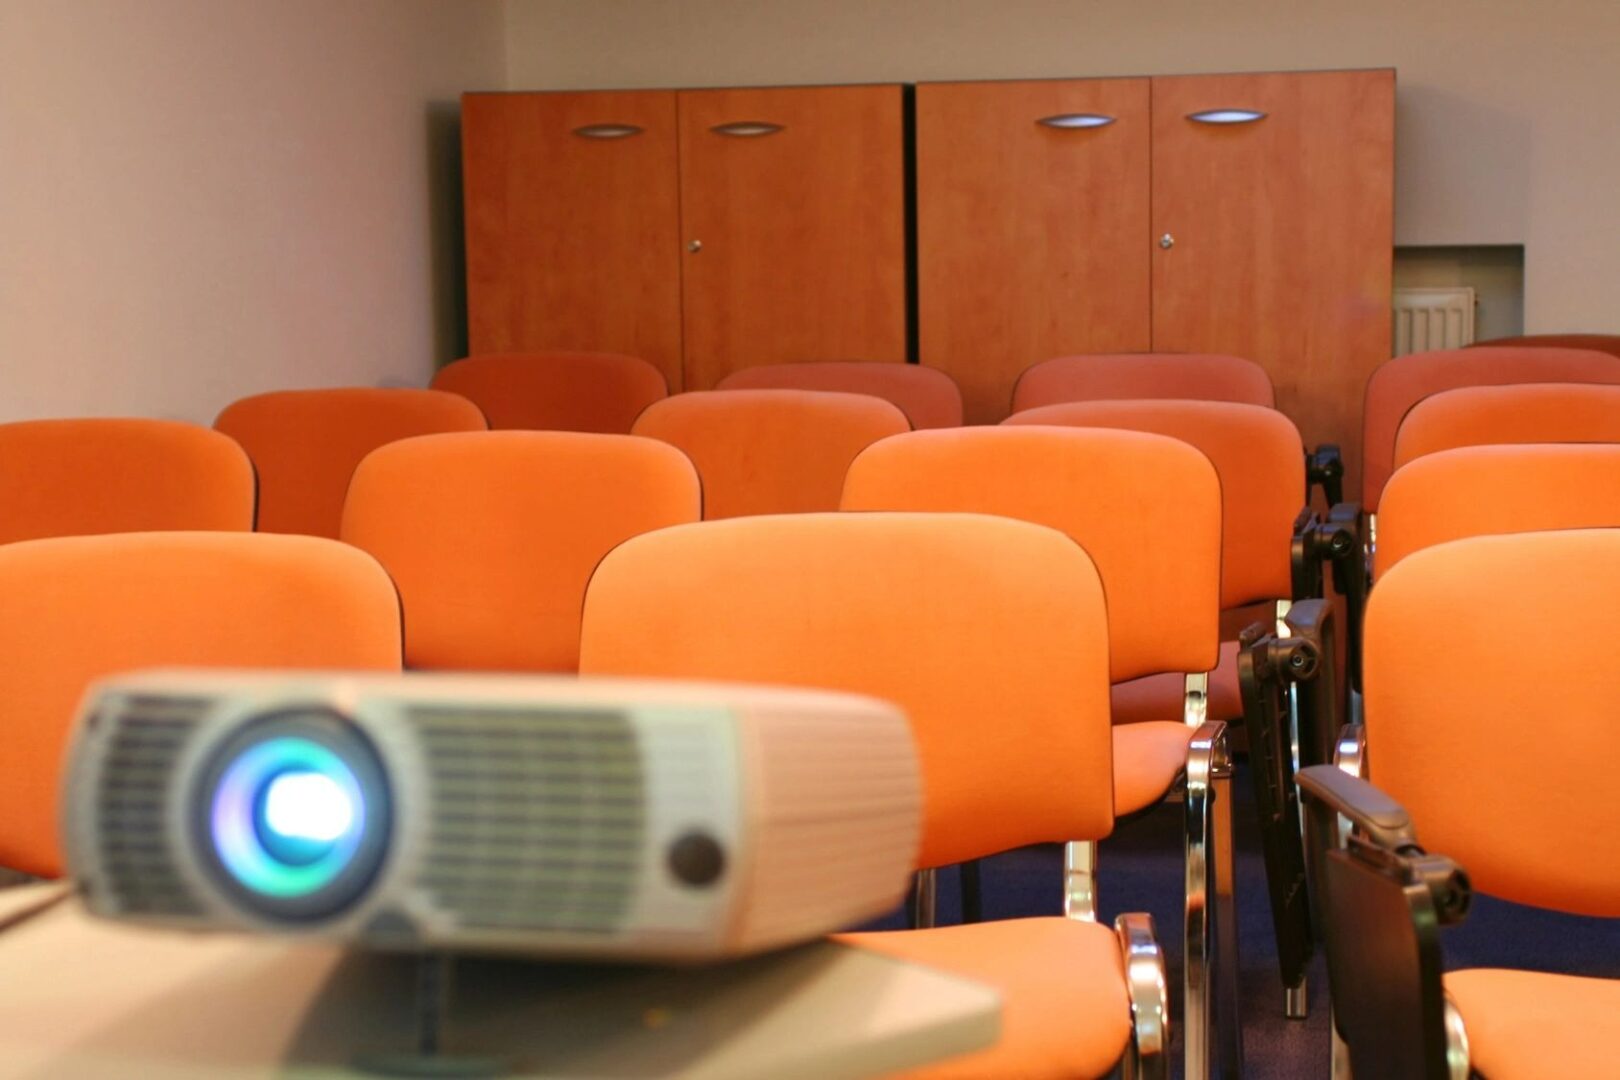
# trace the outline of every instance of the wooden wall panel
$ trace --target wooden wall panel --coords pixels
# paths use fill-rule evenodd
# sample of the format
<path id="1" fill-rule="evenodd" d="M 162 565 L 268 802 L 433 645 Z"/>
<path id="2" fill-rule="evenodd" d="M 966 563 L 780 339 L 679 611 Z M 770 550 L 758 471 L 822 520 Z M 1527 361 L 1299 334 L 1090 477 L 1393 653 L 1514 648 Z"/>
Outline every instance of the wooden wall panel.
<path id="1" fill-rule="evenodd" d="M 1016 377 L 1029 365 L 1051 357 L 1075 353 L 1144 351 L 1150 348 L 1149 79 L 1117 79 L 923 84 L 916 91 L 920 344 L 921 361 L 950 373 L 963 388 L 968 423 L 996 422 L 1007 414 Z M 1077 114 L 1113 117 L 1102 127 L 1064 128 L 1038 124 L 1042 118 Z"/>
<path id="2" fill-rule="evenodd" d="M 463 97 L 462 115 L 470 348 L 473 354 L 531 349 L 573 349 L 627 353 L 645 358 L 664 371 L 673 391 L 681 388 L 680 254 L 676 92 L 658 90 L 629 92 L 467 94 Z M 638 126 L 641 132 L 618 138 L 591 138 L 575 133 L 580 127 L 605 124 Z"/>
<path id="3" fill-rule="evenodd" d="M 1299 424 L 1307 444 L 1327 441 L 1341 443 L 1350 472 L 1359 473 L 1360 412 L 1365 378 L 1389 355 L 1393 208 L 1393 70 L 1153 78 L 1153 235 L 1173 235 L 1174 247 L 1154 250 L 1153 346 L 1156 350 L 1227 352 L 1264 364 L 1276 385 L 1279 407 Z M 1198 123 L 1187 117 L 1201 110 L 1238 108 L 1265 112 L 1261 121 L 1225 125 Z M 1355 490 L 1359 481 L 1351 475 L 1345 488 Z"/>
<path id="4" fill-rule="evenodd" d="M 903 118 L 900 86 L 851 86 L 681 91 L 679 95 L 686 389 L 709 389 L 731 371 L 759 364 L 827 359 L 903 361 L 906 353 Z M 753 136 L 723 135 L 713 128 L 739 122 L 777 124 L 781 130 Z"/>

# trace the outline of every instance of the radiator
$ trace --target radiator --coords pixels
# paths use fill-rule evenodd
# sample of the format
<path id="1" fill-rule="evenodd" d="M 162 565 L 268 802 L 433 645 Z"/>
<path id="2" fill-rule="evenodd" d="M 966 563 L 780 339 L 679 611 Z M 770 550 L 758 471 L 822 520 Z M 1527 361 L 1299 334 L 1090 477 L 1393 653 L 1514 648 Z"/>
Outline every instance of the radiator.
<path id="1" fill-rule="evenodd" d="M 1393 355 L 1441 349 L 1459 348 L 1473 342 L 1475 337 L 1475 290 L 1471 287 L 1399 287 L 1393 294 Z"/>

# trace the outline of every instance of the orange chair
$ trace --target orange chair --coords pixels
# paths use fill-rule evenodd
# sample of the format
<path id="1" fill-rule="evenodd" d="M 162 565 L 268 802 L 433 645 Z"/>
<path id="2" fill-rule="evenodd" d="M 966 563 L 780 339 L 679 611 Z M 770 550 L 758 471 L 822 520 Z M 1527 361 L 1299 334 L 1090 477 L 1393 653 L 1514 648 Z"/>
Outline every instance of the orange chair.
<path id="1" fill-rule="evenodd" d="M 1281 620 L 1293 596 L 1291 549 L 1295 520 L 1302 507 L 1305 478 L 1303 446 L 1296 428 L 1283 414 L 1261 406 L 1225 402 L 1146 400 L 1076 402 L 1046 406 L 1015 414 L 1003 424 L 1119 428 L 1155 433 L 1189 442 L 1211 460 L 1222 486 L 1221 608 L 1236 609 L 1264 602 L 1274 605 Z M 1184 687 L 1181 677 L 1157 675 L 1123 684 L 1114 693 L 1116 721 L 1175 720 L 1182 715 Z M 1236 640 L 1221 646 L 1220 661 L 1209 679 L 1208 716 L 1228 722 L 1243 717 L 1243 708 L 1236 671 Z"/>
<path id="2" fill-rule="evenodd" d="M 506 431 L 425 436 L 392 443 L 369 454 L 356 471 L 345 506 L 341 538 L 375 555 L 396 582 L 405 614 L 405 661 L 412 668 L 571 672 L 577 669 L 580 612 L 586 583 L 603 554 L 633 535 L 701 518 L 701 495 L 694 467 L 678 450 L 650 439 L 569 432 Z"/>
<path id="3" fill-rule="evenodd" d="M 763 365 L 737 371 L 722 379 L 716 389 L 794 389 L 860 393 L 881 397 L 900 407 L 916 430 L 957 427 L 963 424 L 963 405 L 961 393 L 954 380 L 943 371 L 915 364 L 866 361 L 827 361 Z"/>
<path id="4" fill-rule="evenodd" d="M 1090 554 L 1108 597 L 1110 680 L 1116 683 L 1158 673 L 1172 673 L 1187 684 L 1182 719 L 1115 726 L 1113 731 L 1114 809 L 1120 817 L 1155 805 L 1184 775 L 1196 787 L 1211 769 L 1189 752 L 1227 754 L 1223 723 L 1204 721 L 1207 674 L 1218 657 L 1221 535 L 1220 485 L 1208 458 L 1179 440 L 1132 431 L 1006 426 L 919 432 L 886 439 L 863 451 L 850 467 L 841 504 L 845 511 L 926 511 L 994 514 L 1057 528 Z M 1208 984 L 1205 861 L 1231 844 L 1229 813 L 1221 813 L 1213 837 L 1202 831 L 1210 822 L 1189 815 L 1186 839 L 1187 880 L 1186 979 L 1189 1041 L 1203 1038 Z M 1070 843 L 1066 852 L 1065 913 L 1095 919 L 1095 845 Z M 1216 881 L 1221 915 L 1231 917 L 1231 880 Z M 1216 801 L 1229 798 L 1229 775 L 1216 778 Z M 976 908 L 976 891 L 971 883 L 964 909 Z"/>
<path id="5" fill-rule="evenodd" d="M 1024 522 L 983 515 L 848 513 L 769 516 L 677 527 L 632 539 L 606 556 L 587 591 L 581 654 L 582 672 L 749 681 L 861 692 L 895 702 L 910 714 L 924 777 L 924 822 L 917 866 L 933 868 L 1036 842 L 1102 839 L 1114 826 L 1107 617 L 1101 583 L 1086 553 L 1059 532 Z M 932 1078 L 1104 1076 L 1127 1058 L 1127 1075 L 1166 1076 L 1167 1021 L 1162 961 L 1147 916 L 1125 915 L 1110 930 L 1093 921 L 1051 917 L 844 937 L 845 941 L 992 984 L 1003 994 L 1002 1034 L 998 1046 L 907 1075 Z"/>
<path id="6" fill-rule="evenodd" d="M 50 877 L 62 872 L 56 825 L 59 778 L 74 710 L 90 682 L 107 675 L 153 666 L 268 667 L 399 670 L 401 652 L 398 601 L 391 582 L 376 561 L 352 547 L 316 538 L 216 532 L 157 532 L 35 540 L 0 546 L 0 700 L 4 700 L 4 754 L 0 756 L 0 865 Z"/>
<path id="7" fill-rule="evenodd" d="M 1620 357 L 1620 335 L 1610 334 L 1546 334 L 1499 338 L 1476 342 L 1468 347 L 1545 347 L 1577 349 L 1606 352 Z"/>
<path id="8" fill-rule="evenodd" d="M 0 424 L 0 543 L 51 537 L 169 529 L 251 531 L 254 523 L 255 479 L 252 465 L 240 446 L 220 433 L 192 424 L 160 420 L 96 418 L 28 421 Z"/>
<path id="9" fill-rule="evenodd" d="M 1620 385 L 1569 383 L 1529 383 L 1516 385 L 1469 387 L 1433 394 L 1412 406 L 1398 429 L 1393 461 L 1396 471 L 1416 458 L 1439 451 L 1482 444 L 1575 443 L 1620 442 Z"/>
<path id="10" fill-rule="evenodd" d="M 895 405 L 869 395 L 799 390 L 731 390 L 684 393 L 653 404 L 638 419 L 632 433 L 668 442 L 688 454 L 702 481 L 705 520 L 747 515 L 834 510 L 838 505 L 845 474 L 856 454 L 878 439 L 911 430 L 904 413 Z"/>
<path id="11" fill-rule="evenodd" d="M 1366 620 L 1365 705 L 1371 784 L 1328 765 L 1304 771 L 1299 779 L 1321 836 L 1331 836 L 1335 814 L 1347 817 L 1354 829 L 1347 847 L 1325 853 L 1319 874 L 1326 896 L 1328 956 L 1336 1023 L 1354 1075 L 1399 1079 L 1471 1075 L 1488 1077 L 1614 1077 L 1620 980 L 1498 969 L 1444 970 L 1437 928 L 1465 918 L 1472 888 L 1518 903 L 1590 916 L 1620 917 L 1620 814 L 1600 766 L 1613 755 L 1613 706 L 1620 694 L 1620 668 L 1613 661 L 1620 625 L 1620 530 L 1602 529 L 1481 537 L 1442 544 L 1408 555 L 1384 575 L 1370 602 Z"/>
<path id="12" fill-rule="evenodd" d="M 1375 580 L 1413 552 L 1448 541 L 1483 535 L 1620 526 L 1620 444 L 1561 444 L 1481 445 L 1432 453 L 1397 469 L 1383 493 L 1379 543 L 1374 559 Z"/>
<path id="13" fill-rule="evenodd" d="M 470 399 L 484 412 L 492 429 L 560 430 L 616 434 L 628 433 L 637 416 L 651 403 L 668 396 L 666 377 L 652 364 L 639 358 L 622 354 L 583 352 L 542 352 L 480 355 L 455 361 L 438 370 L 431 384 L 434 389 L 455 393 Z"/>
<path id="14" fill-rule="evenodd" d="M 1060 357 L 1038 363 L 1023 371 L 1014 387 L 1012 412 L 1016 413 L 1048 405 L 1078 401 L 1122 399 L 1187 399 L 1234 402 L 1270 407 L 1275 405 L 1274 387 L 1265 369 L 1250 360 L 1221 354 L 1143 353 L 1084 355 Z"/>
<path id="15" fill-rule="evenodd" d="M 1550 347 L 1488 347 L 1415 353 L 1389 360 L 1374 371 L 1367 384 L 1363 420 L 1363 458 L 1361 511 L 1376 515 L 1383 489 L 1394 469 L 1395 442 L 1400 425 L 1413 405 L 1432 394 L 1461 387 L 1551 382 L 1620 383 L 1620 356 L 1595 351 Z"/>
<path id="16" fill-rule="evenodd" d="M 259 485 L 258 529 L 262 531 L 337 537 L 344 497 L 355 468 L 369 451 L 390 442 L 417 435 L 485 429 L 485 420 L 474 404 L 456 395 L 430 390 L 402 389 L 343 388 L 275 392 L 244 398 L 226 407 L 213 426 L 245 447 L 257 470 Z"/>

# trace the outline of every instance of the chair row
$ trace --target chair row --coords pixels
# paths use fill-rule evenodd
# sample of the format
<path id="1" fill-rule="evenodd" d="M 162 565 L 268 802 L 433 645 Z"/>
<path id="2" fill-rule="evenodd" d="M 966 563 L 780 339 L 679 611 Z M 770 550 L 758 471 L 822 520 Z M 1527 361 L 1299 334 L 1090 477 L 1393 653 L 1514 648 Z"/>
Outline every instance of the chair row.
<path id="1" fill-rule="evenodd" d="M 689 525 L 646 534 L 616 548 L 596 570 L 584 603 L 582 671 L 595 674 L 667 675 L 841 688 L 892 700 L 908 710 L 926 776 L 925 824 L 916 863 L 927 868 L 1034 842 L 1102 839 L 1116 820 L 1109 704 L 1109 628 L 1102 584 L 1084 551 L 1053 529 L 985 516 L 885 513 L 769 516 Z M 0 757 L 0 861 L 48 874 L 60 869 L 51 821 L 64 725 L 87 681 L 104 673 L 157 665 L 393 669 L 399 667 L 400 614 L 385 573 L 363 552 L 327 539 L 260 534 L 150 533 L 31 541 L 0 547 L 0 596 L 6 597 L 0 684 L 8 694 L 7 744 L 32 751 Z M 1164 1076 L 1168 1033 L 1163 964 L 1147 917 L 1131 915 L 1113 929 L 1082 919 L 1047 918 L 848 938 L 854 944 L 912 958 L 989 982 L 1004 993 L 1004 1033 L 1000 1045 L 942 1075 L 1010 1075 L 1037 1067 L 1099 1077 L 1139 1049 L 1146 1058 L 1141 1076 Z M 1128 942 L 1132 968 L 1122 969 L 1117 934 Z M 994 570 L 963 575 L 964 564 Z"/>
<path id="2" fill-rule="evenodd" d="M 1212 913 L 1231 927 L 1231 884 L 1217 856 L 1230 842 L 1229 758 L 1222 722 L 1208 718 L 1207 675 L 1219 652 L 1218 609 L 1222 600 L 1222 489 L 1210 460 L 1182 441 L 1138 432 L 1009 425 L 1004 428 L 923 432 L 887 439 L 868 448 L 852 466 L 844 497 L 848 510 L 931 509 L 1003 514 L 1052 525 L 1097 551 L 1103 583 L 1115 594 L 1101 655 L 1106 685 L 1160 672 L 1178 672 L 1167 720 L 1110 727 L 1106 795 L 1112 814 L 1130 814 L 1152 806 L 1183 780 L 1200 812 L 1188 815 L 1186 965 L 1189 1052 L 1207 1061 L 1212 1005 L 1210 960 L 1218 951 Z M 376 554 L 393 574 L 404 602 L 407 660 L 452 666 L 532 665 L 536 646 L 546 661 L 572 667 L 586 582 L 604 553 L 630 534 L 696 518 L 697 475 L 680 453 L 649 439 L 557 433 L 500 432 L 422 437 L 386 445 L 363 462 L 350 493 L 343 535 Z M 1087 850 L 1072 857 L 1064 907 L 1074 918 L 1095 920 L 1094 827 L 1073 834 Z M 1281 434 L 1281 460 L 1301 469 L 1297 435 L 1277 413 L 1240 406 L 1182 402 L 1188 424 L 1213 411 L 1238 410 Z M 1273 518 L 1272 594 L 1287 585 L 1283 546 L 1294 505 L 1288 502 Z M 996 576 L 962 573 L 1018 554 L 980 547 L 972 560 L 959 559 L 948 569 L 983 590 Z M 950 530 L 973 532 L 977 518 L 944 518 Z M 854 574 L 891 574 L 850 555 Z M 1229 986 L 1223 1015 L 1236 1018 L 1235 987 Z M 988 760 L 975 751 L 963 763 Z M 849 514 L 849 521 L 885 516 Z"/>
<path id="3" fill-rule="evenodd" d="M 468 397 L 484 409 L 491 427 L 626 433 L 642 410 L 669 392 L 662 374 L 645 360 L 615 353 L 553 352 L 476 356 L 449 364 L 436 375 L 432 386 Z M 1010 412 L 1059 402 L 1105 398 L 1189 398 L 1275 406 L 1275 391 L 1265 370 L 1251 361 L 1227 355 L 1146 353 L 1070 356 L 1035 363 L 1016 381 Z M 888 399 L 902 409 L 916 429 L 960 426 L 964 420 L 961 393 L 945 372 L 922 365 L 853 361 L 825 361 L 761 366 L 735 372 L 721 381 L 718 389 L 805 389 L 873 394 Z M 1484 347 L 1567 348 L 1620 354 L 1620 335 L 1579 334 L 1534 336 L 1481 342 Z"/>
<path id="4" fill-rule="evenodd" d="M 954 426 L 959 420 L 959 397 L 945 374 L 915 365 L 868 363 L 808 363 L 747 369 L 727 380 L 728 393 L 759 397 L 761 390 L 857 393 L 887 401 L 892 410 L 869 403 L 862 421 L 839 421 L 836 409 L 761 407 L 753 420 L 705 393 L 669 398 L 647 382 L 639 360 L 602 354 L 563 354 L 543 357 L 479 357 L 445 367 L 436 385 L 459 391 L 348 389 L 280 392 L 243 399 L 224 410 L 215 426 L 246 448 L 258 475 L 258 529 L 335 536 L 347 482 L 364 454 L 390 441 L 421 434 L 513 427 L 634 431 L 674 442 L 699 461 L 709 481 L 709 517 L 834 506 L 841 469 L 815 470 L 819 449 L 800 453 L 801 444 L 818 439 L 859 449 L 862 440 L 907 429 Z M 20 512 L 0 524 L 0 538 L 96 531 L 99 508 L 114 505 L 134 529 L 166 520 L 161 509 L 209 486 L 218 490 L 196 527 L 240 527 L 242 461 L 224 444 L 207 448 L 198 434 L 130 422 L 96 429 L 48 424 L 6 429 L 0 469 L 12 463 L 12 484 L 23 492 Z M 1449 387 L 1485 382 L 1618 381 L 1620 357 L 1565 348 L 1515 348 L 1427 354 L 1403 358 L 1381 368 L 1368 387 L 1364 505 L 1372 513 L 1393 462 L 1469 436 L 1466 430 L 1441 432 L 1397 450 L 1394 439 L 1407 413 L 1421 402 L 1414 424 L 1434 408 L 1425 398 Z M 1018 382 L 1015 414 L 1078 401 L 1175 398 L 1234 402 L 1270 407 L 1274 394 L 1264 371 L 1249 361 L 1221 355 L 1146 355 L 1065 357 L 1037 364 Z M 86 498 L 51 522 L 52 460 L 85 485 L 105 487 L 107 496 Z M 1601 437 L 1604 412 L 1572 413 L 1550 398 L 1540 413 L 1580 419 L 1565 441 Z M 732 448 L 751 433 L 761 457 L 782 453 L 771 468 L 740 464 Z M 1543 427 L 1515 412 L 1527 442 Z M 142 509 L 132 509 L 118 492 L 140 492 Z M 774 472 L 771 483 L 750 492 L 747 474 L 758 480 Z"/>
<path id="5" fill-rule="evenodd" d="M 1467 539 L 1412 555 L 1388 576 L 1368 621 L 1368 713 L 1374 778 L 1407 809 L 1332 768 L 1301 774 L 1316 803 L 1357 823 L 1357 840 L 1322 857 L 1337 1022 L 1363 1076 L 1438 1076 L 1426 1058 L 1465 1029 L 1477 1071 L 1499 1077 L 1554 1050 L 1569 1075 L 1599 1075 L 1605 1060 L 1586 1036 L 1616 1005 L 1615 983 L 1491 971 L 1445 976 L 1456 1016 L 1447 1024 L 1432 931 L 1466 910 L 1467 879 L 1417 846 L 1417 837 L 1460 858 L 1479 886 L 1508 899 L 1587 914 L 1620 915 L 1620 820 L 1589 770 L 1605 746 L 1620 577 L 1620 530 L 1595 530 Z M 892 512 L 761 516 L 668 528 L 626 541 L 601 560 L 583 600 L 581 667 L 583 673 L 733 680 L 850 690 L 897 702 L 911 718 L 925 775 L 925 825 L 916 865 L 925 870 L 1036 842 L 1096 843 L 1121 817 L 1121 748 L 1108 701 L 1118 635 L 1106 581 L 1087 552 L 1058 530 L 992 515 Z M 0 686 L 7 690 L 8 753 L 0 766 L 0 861 L 49 874 L 59 869 L 51 822 L 65 721 L 90 678 L 132 668 L 166 665 L 398 669 L 401 615 L 386 573 L 360 550 L 323 539 L 250 534 L 154 533 L 34 541 L 1 547 Z M 846 941 L 989 982 L 1004 995 L 1001 1042 L 928 1076 L 1105 1075 L 1127 1057 L 1142 1076 L 1164 1075 L 1168 1027 L 1163 964 L 1149 919 L 1125 915 L 1112 931 L 1071 906 L 1068 916 L 847 936 Z M 1223 795 L 1203 787 L 1228 764 L 1205 742 L 1187 793 L 1192 816 L 1217 815 Z M 1188 1075 L 1206 1074 L 1209 1029 L 1200 1027 L 1207 987 L 1187 986 Z M 1427 646 L 1440 613 L 1458 621 L 1441 656 Z M 1116 934 L 1126 940 L 1132 963 L 1121 968 Z M 1160 464 L 1169 468 L 1178 452 L 1165 443 Z M 1190 944 L 1222 949 L 1215 933 Z"/>
<path id="6" fill-rule="evenodd" d="M 1251 406 L 1194 402 L 1137 403 L 1111 415 L 1107 403 L 1070 405 L 1072 426 L 1028 425 L 906 433 L 872 443 L 856 459 L 842 488 L 845 509 L 966 511 L 1017 517 L 1051 527 L 1094 551 L 1096 569 L 1114 599 L 1107 626 L 1109 683 L 1122 683 L 1117 717 L 1148 720 L 1111 728 L 1109 801 L 1118 815 L 1143 811 L 1183 783 L 1199 812 L 1187 815 L 1186 982 L 1189 1052 L 1207 1062 L 1211 1043 L 1217 919 L 1232 930 L 1230 862 L 1217 857 L 1230 843 L 1229 757 L 1222 721 L 1236 717 L 1235 691 L 1211 705 L 1208 674 L 1220 654 L 1220 605 L 1286 596 L 1288 530 L 1301 498 L 1303 459 L 1297 434 L 1279 413 Z M 354 476 L 342 536 L 377 555 L 398 585 L 405 614 L 405 659 L 414 666 L 572 669 L 581 638 L 581 599 L 597 561 L 628 536 L 698 519 L 698 474 L 685 456 L 653 439 L 564 433 L 490 432 L 436 435 L 393 442 L 370 454 Z M 1082 831 L 1071 854 L 1064 906 L 1075 918 L 1095 918 L 1094 840 Z M 1178 438 L 1108 427 L 1162 430 L 1205 442 L 1242 481 L 1223 487 L 1211 458 Z M 1274 447 L 1276 484 L 1234 457 L 1233 450 Z M 1258 497 L 1263 513 L 1234 515 L 1260 527 L 1223 529 L 1223 505 Z M 1157 695 L 1130 681 L 1173 672 Z M 1222 1016 L 1236 1018 L 1235 985 L 1227 983 Z"/>

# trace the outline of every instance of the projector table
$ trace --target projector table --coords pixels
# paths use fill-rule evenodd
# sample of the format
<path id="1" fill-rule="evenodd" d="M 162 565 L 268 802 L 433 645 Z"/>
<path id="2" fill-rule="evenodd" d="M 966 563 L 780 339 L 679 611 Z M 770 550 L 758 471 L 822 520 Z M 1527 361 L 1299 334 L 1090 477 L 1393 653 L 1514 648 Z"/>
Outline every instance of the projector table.
<path id="1" fill-rule="evenodd" d="M 191 935 L 118 925 L 86 916 L 63 884 L 0 889 L 0 1077 L 185 1080 L 366 1075 L 356 1064 L 416 1048 L 416 959 L 410 956 L 346 951 L 335 946 L 226 935 Z M 467 956 L 457 958 L 443 1031 L 444 1053 L 498 1062 L 494 1073 L 436 1073 L 586 1080 L 681 1077 L 690 1080 L 825 1080 L 876 1076 L 992 1045 L 1000 1023 L 996 993 L 964 980 L 834 943 L 823 942 L 723 965 L 680 969 L 543 963 Z"/>

